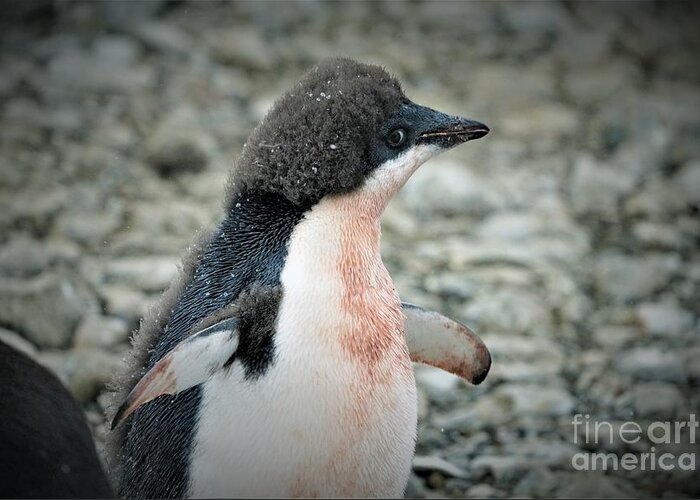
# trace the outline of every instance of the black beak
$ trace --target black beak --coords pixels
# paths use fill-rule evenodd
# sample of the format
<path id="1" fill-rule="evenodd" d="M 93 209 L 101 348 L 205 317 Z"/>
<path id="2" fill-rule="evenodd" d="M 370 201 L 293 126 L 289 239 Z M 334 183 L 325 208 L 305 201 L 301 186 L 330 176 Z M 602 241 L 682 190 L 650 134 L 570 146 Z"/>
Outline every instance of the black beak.
<path id="1" fill-rule="evenodd" d="M 471 140 L 478 139 L 488 134 L 490 129 L 484 124 L 479 122 L 458 117 L 450 117 L 454 119 L 449 121 L 442 126 L 430 131 L 422 133 L 419 137 L 419 141 L 434 142 L 439 142 L 444 140 L 453 141 L 457 144 Z"/>
<path id="2" fill-rule="evenodd" d="M 414 105 L 417 109 L 417 116 L 419 117 L 420 131 L 418 136 L 417 143 L 421 144 L 433 144 L 443 148 L 449 148 L 465 142 L 483 137 L 490 131 L 489 127 L 482 123 L 461 117 L 451 116 L 423 106 Z"/>

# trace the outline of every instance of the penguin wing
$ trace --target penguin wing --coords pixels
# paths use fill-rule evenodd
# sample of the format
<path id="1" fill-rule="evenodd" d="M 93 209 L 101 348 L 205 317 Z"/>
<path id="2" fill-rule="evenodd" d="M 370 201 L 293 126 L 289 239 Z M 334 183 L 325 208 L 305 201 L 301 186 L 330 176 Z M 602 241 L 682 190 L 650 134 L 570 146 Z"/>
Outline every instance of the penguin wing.
<path id="1" fill-rule="evenodd" d="M 164 394 L 173 395 L 206 381 L 213 374 L 224 366 L 235 353 L 239 342 L 238 318 L 232 317 L 223 320 L 191 335 L 179 343 L 144 375 L 134 387 L 116 413 L 111 426 L 112 430 L 140 406 Z"/>
<path id="2" fill-rule="evenodd" d="M 431 310 L 427 310 L 415 305 L 407 303 L 402 303 L 402 309 L 406 317 L 404 328 L 406 340 L 412 361 L 426 364 L 437 367 L 461 377 L 473 384 L 478 385 L 484 380 L 490 368 L 491 358 L 489 351 L 483 342 L 471 329 L 460 323 Z"/>

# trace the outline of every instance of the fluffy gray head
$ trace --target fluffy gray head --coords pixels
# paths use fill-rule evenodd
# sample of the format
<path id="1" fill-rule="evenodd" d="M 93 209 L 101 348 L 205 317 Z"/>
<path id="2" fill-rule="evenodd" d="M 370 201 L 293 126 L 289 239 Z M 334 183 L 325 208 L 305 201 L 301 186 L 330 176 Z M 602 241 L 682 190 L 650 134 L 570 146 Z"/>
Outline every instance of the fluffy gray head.
<path id="1" fill-rule="evenodd" d="M 276 102 L 263 121 L 250 136 L 232 178 L 234 192 L 244 188 L 278 193 L 297 204 L 313 202 L 328 194 L 347 191 L 359 185 L 372 165 L 370 145 L 378 130 L 406 99 L 398 81 L 378 66 L 359 63 L 349 59 L 339 58 L 327 60 L 316 66 Z"/>

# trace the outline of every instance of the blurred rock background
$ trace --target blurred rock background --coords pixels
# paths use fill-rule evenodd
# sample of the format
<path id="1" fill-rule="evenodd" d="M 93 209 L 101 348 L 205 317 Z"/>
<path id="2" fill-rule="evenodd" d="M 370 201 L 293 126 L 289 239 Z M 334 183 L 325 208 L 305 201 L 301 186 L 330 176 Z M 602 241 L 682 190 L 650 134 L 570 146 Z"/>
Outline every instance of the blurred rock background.
<path id="1" fill-rule="evenodd" d="M 577 451 L 649 452 L 649 441 L 575 444 L 571 416 L 578 413 L 619 425 L 625 421 L 683 420 L 700 409 L 700 250 L 700 38 L 698 5 L 691 2 L 272 2 L 52 1 L 34 0 L 0 7 L 0 339 L 21 348 L 55 371 L 84 405 L 100 447 L 104 436 L 104 384 L 120 364 L 139 319 L 176 274 L 179 257 L 197 232 L 219 221 L 225 179 L 246 137 L 276 97 L 321 57 L 340 54 L 386 65 L 404 82 L 408 95 L 420 103 L 483 121 L 493 128 L 489 137 L 430 162 L 413 177 L 384 215 L 383 255 L 403 299 L 435 308 L 476 328 L 494 355 L 493 373 L 476 389 L 447 374 L 417 367 L 421 401 L 416 463 L 407 494 L 418 497 L 698 496 L 700 488 L 696 471 L 577 472 L 570 461 Z M 697 451 L 686 436 L 680 445 L 656 445 L 656 453 Z"/>

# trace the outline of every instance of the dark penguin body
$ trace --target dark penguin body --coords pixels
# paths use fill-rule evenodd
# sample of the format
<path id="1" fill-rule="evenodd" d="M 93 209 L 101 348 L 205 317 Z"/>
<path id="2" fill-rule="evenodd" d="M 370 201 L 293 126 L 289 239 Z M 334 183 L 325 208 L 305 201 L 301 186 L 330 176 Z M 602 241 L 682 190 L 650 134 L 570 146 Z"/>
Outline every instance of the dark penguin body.
<path id="1" fill-rule="evenodd" d="M 143 323 L 113 406 L 114 425 L 126 419 L 112 436 L 113 467 L 122 497 L 240 496 L 388 496 L 401 494 L 410 468 L 416 429 L 415 384 L 403 327 L 401 304 L 379 255 L 379 216 L 389 199 L 421 163 L 446 148 L 485 135 L 488 129 L 480 123 L 446 115 L 409 102 L 397 81 L 380 68 L 335 58 L 316 67 L 278 101 L 250 137 L 230 181 L 224 221 L 190 254 L 180 279 Z M 483 373 L 490 363 L 487 354 L 466 369 Z M 419 360 L 432 363 L 430 343 Z M 233 327 L 209 329 L 225 321 Z M 317 431 L 309 436 L 307 426 Z"/>
<path id="2" fill-rule="evenodd" d="M 68 391 L 53 374 L 22 353 L 0 341 L 0 474 L 0 498 L 112 498 L 114 494 L 100 463 L 89 428 L 81 408 Z"/>

